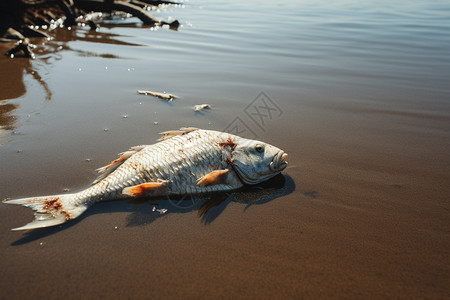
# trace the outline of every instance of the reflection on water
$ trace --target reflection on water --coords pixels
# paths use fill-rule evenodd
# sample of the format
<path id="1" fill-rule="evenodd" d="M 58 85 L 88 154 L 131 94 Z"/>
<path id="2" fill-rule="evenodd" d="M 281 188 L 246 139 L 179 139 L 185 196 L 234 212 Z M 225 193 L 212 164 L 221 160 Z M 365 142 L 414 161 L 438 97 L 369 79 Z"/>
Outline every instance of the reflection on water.
<path id="1" fill-rule="evenodd" d="M 79 42 L 94 43 L 99 45 L 104 44 L 128 46 L 141 46 L 136 43 L 131 43 L 120 40 L 120 36 L 116 34 L 108 32 L 100 32 L 79 28 L 68 30 L 64 28 L 55 30 L 55 38 L 43 44 L 40 49 L 35 51 L 38 55 L 37 60 L 47 64 L 51 64 L 53 60 L 57 61 L 62 58 L 60 51 L 69 51 L 74 52 L 83 57 L 98 57 L 110 59 L 122 58 L 119 55 L 110 53 L 102 53 L 105 48 L 101 46 L 95 48 L 96 51 L 82 50 L 77 49 L 70 45 L 75 45 Z"/>
<path id="2" fill-rule="evenodd" d="M 18 105 L 5 102 L 6 101 L 0 101 L 0 129 L 7 130 L 12 130 L 14 129 L 15 117 L 11 115 L 11 111 L 17 109 Z"/>
<path id="3" fill-rule="evenodd" d="M 122 57 L 115 54 L 96 51 L 82 50 L 72 47 L 73 42 L 83 42 L 101 44 L 106 44 L 128 46 L 140 46 L 140 44 L 127 42 L 120 40 L 120 35 L 109 32 L 101 32 L 80 28 L 69 29 L 63 28 L 59 28 L 53 31 L 54 37 L 50 40 L 42 38 L 35 38 L 31 40 L 38 45 L 35 51 L 37 55 L 35 60 L 25 58 L 17 57 L 13 59 L 5 56 L 0 56 L 0 72 L 1 78 L 0 101 L 0 142 L 4 135 L 4 131 L 13 131 L 16 127 L 17 116 L 14 115 L 14 111 L 20 107 L 19 105 L 8 101 L 22 97 L 26 94 L 26 86 L 33 83 L 24 84 L 24 75 L 30 75 L 37 82 L 44 92 L 44 96 L 46 101 L 52 100 L 53 93 L 45 79 L 41 76 L 41 72 L 48 73 L 48 68 L 57 61 L 62 59 L 61 51 L 71 51 L 83 57 L 99 57 L 109 59 L 117 59 Z M 0 52 L 5 52 L 12 43 L 0 43 Z M 137 27 L 137 24 L 125 26 L 129 28 Z"/>
<path id="4" fill-rule="evenodd" d="M 27 59 L 10 59 L 4 56 L 0 56 L 0 72 L 1 76 L 0 85 L 1 86 L 0 93 L 0 100 L 4 100 L 13 99 L 17 98 L 21 96 L 25 93 L 25 86 L 23 82 L 23 75 L 25 71 L 31 69 L 31 62 Z M 0 51 L 7 49 L 8 45 L 0 43 Z"/>
<path id="5" fill-rule="evenodd" d="M 120 40 L 121 36 L 112 32 L 96 31 L 80 28 L 75 28 L 70 30 L 63 29 L 59 29 L 55 30 L 55 36 L 53 40 L 64 43 L 67 42 L 81 41 L 88 42 L 104 44 L 124 45 L 129 46 L 139 46 L 139 44 L 127 42 Z M 127 26 L 127 28 L 139 28 L 135 25 L 133 26 Z"/>
<path id="6" fill-rule="evenodd" d="M 26 91 L 25 85 L 23 81 L 25 75 L 30 75 L 40 86 L 44 91 L 46 101 L 50 101 L 52 98 L 52 92 L 46 82 L 41 76 L 38 71 L 34 69 L 33 65 L 34 61 L 26 58 L 18 58 L 14 59 L 4 58 L 0 58 L 0 66 L 2 75 L 1 78 L 0 107 L 0 146 L 5 131 L 14 131 L 16 127 L 17 116 L 13 113 L 21 106 L 10 101 L 16 99 L 25 95 Z M 45 62 L 45 58 L 40 61 Z"/>
<path id="7" fill-rule="evenodd" d="M 13 131 L 16 127 L 17 116 L 13 113 L 21 106 L 19 104 L 13 103 L 10 100 L 16 99 L 25 95 L 26 91 L 26 87 L 24 81 L 24 76 L 29 75 L 39 84 L 44 91 L 46 101 L 50 101 L 52 97 L 52 92 L 45 81 L 41 76 L 39 72 L 34 68 L 33 63 L 37 63 L 27 58 L 17 58 L 13 59 L 3 56 L 0 60 L 1 87 L 0 92 L 0 145 L 5 131 Z M 4 52 L 4 50 L 8 48 L 8 43 L 4 44 L 0 44 L 0 52 Z M 46 63 L 44 59 L 39 59 L 39 61 Z"/>

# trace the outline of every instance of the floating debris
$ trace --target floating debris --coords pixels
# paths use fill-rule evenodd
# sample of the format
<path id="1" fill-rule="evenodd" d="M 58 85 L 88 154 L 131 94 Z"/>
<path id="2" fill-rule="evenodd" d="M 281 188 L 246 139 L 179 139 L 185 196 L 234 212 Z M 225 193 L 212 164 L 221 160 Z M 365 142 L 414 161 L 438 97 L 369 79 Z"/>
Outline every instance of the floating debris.
<path id="1" fill-rule="evenodd" d="M 158 210 L 155 210 L 161 214 L 163 214 L 167 212 L 169 210 L 165 209 L 156 209 Z"/>
<path id="2" fill-rule="evenodd" d="M 202 111 L 206 109 L 211 109 L 211 105 L 207 104 L 201 104 L 199 105 L 195 105 L 194 107 L 194 111 Z"/>
<path id="3" fill-rule="evenodd" d="M 163 214 L 167 212 L 169 210 L 165 209 L 158 209 L 154 206 L 152 210 L 154 213 L 155 211 L 161 213 L 159 214 Z"/>
<path id="4" fill-rule="evenodd" d="M 136 92 L 139 94 L 148 95 L 160 98 L 166 100 L 167 100 L 170 102 L 174 99 L 178 97 L 172 94 L 161 93 L 149 91 L 139 90 Z"/>

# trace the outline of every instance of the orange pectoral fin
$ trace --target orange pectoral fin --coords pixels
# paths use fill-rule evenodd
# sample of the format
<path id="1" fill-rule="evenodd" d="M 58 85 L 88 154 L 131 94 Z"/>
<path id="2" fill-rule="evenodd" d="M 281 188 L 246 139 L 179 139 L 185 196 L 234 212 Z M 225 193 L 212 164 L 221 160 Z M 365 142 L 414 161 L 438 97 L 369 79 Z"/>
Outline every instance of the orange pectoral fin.
<path id="1" fill-rule="evenodd" d="M 159 180 L 157 181 L 159 182 L 150 182 L 141 184 L 134 186 L 127 187 L 122 190 L 122 194 L 133 197 L 138 197 L 143 196 L 152 192 L 155 192 L 164 188 L 165 188 L 167 181 Z"/>
<path id="2" fill-rule="evenodd" d="M 216 170 L 209 173 L 204 176 L 197 181 L 198 186 L 207 186 L 221 184 L 226 184 L 227 176 L 229 170 L 227 169 L 223 170 Z"/>

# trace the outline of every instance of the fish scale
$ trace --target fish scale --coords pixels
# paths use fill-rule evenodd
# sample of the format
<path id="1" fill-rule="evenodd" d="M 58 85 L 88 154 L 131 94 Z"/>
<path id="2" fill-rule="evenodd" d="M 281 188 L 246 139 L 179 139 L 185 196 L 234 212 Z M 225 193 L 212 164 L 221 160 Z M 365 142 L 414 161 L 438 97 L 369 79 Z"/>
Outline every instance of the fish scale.
<path id="1" fill-rule="evenodd" d="M 160 142 L 152 145 L 138 146 L 119 154 L 119 158 L 102 168 L 98 169 L 101 174 L 89 188 L 74 194 L 69 194 L 8 200 L 4 203 L 19 204 L 32 208 L 36 212 L 34 221 L 15 230 L 31 229 L 56 225 L 79 216 L 93 203 L 105 200 L 123 199 L 129 197 L 175 195 L 233 190 L 242 187 L 244 183 L 253 184 L 266 180 L 281 172 L 288 165 L 285 161 L 287 154 L 275 147 L 262 142 L 242 138 L 231 134 L 216 131 L 187 128 L 177 131 L 166 131 Z"/>

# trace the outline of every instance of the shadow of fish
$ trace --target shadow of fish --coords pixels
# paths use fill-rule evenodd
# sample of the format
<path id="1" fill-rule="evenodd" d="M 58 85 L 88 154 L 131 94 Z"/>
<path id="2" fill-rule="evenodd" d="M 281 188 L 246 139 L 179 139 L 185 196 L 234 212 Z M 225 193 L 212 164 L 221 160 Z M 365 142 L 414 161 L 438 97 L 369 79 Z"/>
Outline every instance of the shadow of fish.
<path id="1" fill-rule="evenodd" d="M 291 193 L 295 190 L 295 184 L 292 178 L 288 175 L 279 174 L 265 182 L 254 185 L 247 185 L 240 189 L 232 192 L 201 194 L 195 195 L 169 196 L 154 198 L 144 198 L 134 199 L 129 202 L 136 205 L 131 206 L 127 205 L 127 212 L 132 212 L 127 217 L 127 226 L 140 226 L 149 224 L 161 217 L 173 214 L 189 213 L 195 211 L 203 224 L 207 225 L 214 221 L 226 208 L 230 203 L 236 203 L 244 205 L 244 212 L 250 207 L 267 203 Z M 117 206 L 118 211 L 123 211 L 123 206 Z M 111 205 L 106 211 L 111 212 Z"/>

